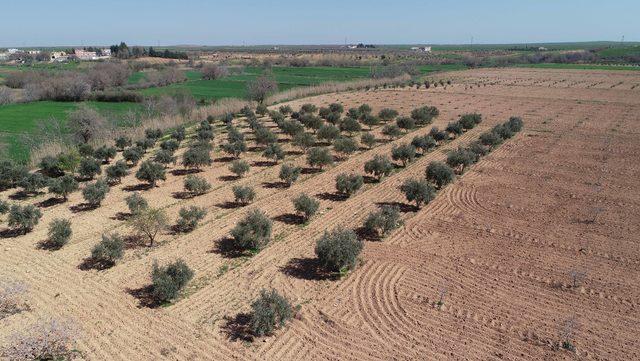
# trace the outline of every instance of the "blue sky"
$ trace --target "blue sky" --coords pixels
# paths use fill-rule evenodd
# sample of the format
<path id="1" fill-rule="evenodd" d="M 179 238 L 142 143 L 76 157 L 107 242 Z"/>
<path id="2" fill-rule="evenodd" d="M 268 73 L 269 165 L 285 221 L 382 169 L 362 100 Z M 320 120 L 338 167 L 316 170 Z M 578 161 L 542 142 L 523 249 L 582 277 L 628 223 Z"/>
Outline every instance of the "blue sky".
<path id="1" fill-rule="evenodd" d="M 209 0 L 31 0 L 3 2 L 0 24 L 0 46 L 105 45 L 123 41 L 136 45 L 164 45 L 187 44 L 214 45 L 295 44 L 341 44 L 345 41 L 384 44 L 405 44 L 416 43 L 435 44 L 468 43 L 473 35 L 475 43 L 507 43 L 606 40 L 618 41 L 623 34 L 628 41 L 640 41 L 640 0 L 460 0 L 456 1 L 416 0 L 383 1 L 379 0 L 329 0 L 308 2 L 303 0 Z"/>

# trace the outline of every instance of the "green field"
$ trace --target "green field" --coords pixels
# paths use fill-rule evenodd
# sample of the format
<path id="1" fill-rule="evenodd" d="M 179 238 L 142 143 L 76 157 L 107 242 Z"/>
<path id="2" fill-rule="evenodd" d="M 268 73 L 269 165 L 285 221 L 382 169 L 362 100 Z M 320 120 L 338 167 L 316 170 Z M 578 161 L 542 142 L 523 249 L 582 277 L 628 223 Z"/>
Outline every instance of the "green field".
<path id="1" fill-rule="evenodd" d="M 54 118 L 64 124 L 66 121 L 69 113 L 77 108 L 80 103 L 66 102 L 40 101 L 41 102 L 23 103 L 0 106 L 0 141 L 6 148 L 6 154 L 12 159 L 19 161 L 26 161 L 28 158 L 28 148 L 22 141 L 21 136 L 30 134 L 37 130 L 38 125 L 40 121 L 45 119 Z M 96 109 L 108 119 L 115 120 L 127 111 L 139 109 L 141 105 L 134 103 L 119 103 L 85 102 L 90 106 Z"/>

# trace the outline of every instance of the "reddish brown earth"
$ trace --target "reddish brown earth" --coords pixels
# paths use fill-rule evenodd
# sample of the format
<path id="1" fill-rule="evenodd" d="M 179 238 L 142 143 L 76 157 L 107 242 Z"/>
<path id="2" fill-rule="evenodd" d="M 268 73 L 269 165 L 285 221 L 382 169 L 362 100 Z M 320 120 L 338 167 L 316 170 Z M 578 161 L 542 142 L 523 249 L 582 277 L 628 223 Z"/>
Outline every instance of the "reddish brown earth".
<path id="1" fill-rule="evenodd" d="M 363 173 L 362 164 L 376 154 L 388 154 L 392 146 L 410 141 L 415 135 L 427 133 L 430 127 L 419 129 L 393 142 L 383 142 L 371 150 L 362 150 L 323 172 L 305 175 L 289 189 L 267 187 L 277 180 L 279 167 L 262 165 L 259 153 L 249 152 L 242 157 L 255 165 L 244 179 L 228 180 L 228 163 L 218 161 L 199 174 L 213 183 L 214 191 L 191 200 L 173 197 L 182 190 L 183 176 L 171 176 L 157 188 L 141 192 L 154 206 L 163 207 L 174 221 L 181 206 L 196 204 L 209 209 L 203 225 L 188 235 L 163 234 L 157 246 L 128 249 L 123 260 L 107 271 L 78 269 L 103 232 L 130 232 L 116 214 L 127 210 L 123 199 L 138 182 L 132 175 L 112 189 L 100 209 L 74 213 L 69 208 L 82 202 L 80 193 L 73 194 L 68 202 L 43 209 L 44 218 L 30 235 L 0 240 L 0 279 L 27 283 L 30 288 L 27 301 L 31 309 L 0 320 L 0 344 L 13 332 L 38 319 L 52 317 L 74 320 L 82 329 L 77 347 L 88 360 L 168 359 L 333 359 L 337 360 L 388 359 L 565 359 L 630 360 L 640 358 L 639 323 L 640 281 L 640 204 L 638 155 L 640 151 L 640 72 L 561 71 L 518 69 L 468 71 L 443 75 L 455 83 L 445 88 L 385 90 L 324 95 L 291 102 L 294 109 L 307 101 L 322 105 L 339 100 L 347 108 L 367 101 L 376 111 L 387 106 L 406 114 L 419 105 L 436 105 L 442 113 L 433 124 L 442 128 L 465 112 L 480 112 L 485 119 L 479 126 L 378 183 L 367 184 L 352 198 L 341 202 L 322 195 L 333 192 L 335 175 L 349 171 Z M 524 118 L 525 129 L 475 165 L 418 212 L 403 212 L 404 226 L 381 242 L 366 242 L 361 264 L 341 281 L 316 279 L 306 265 L 313 262 L 315 242 L 325 229 L 340 225 L 358 228 L 369 212 L 386 202 L 406 202 L 397 187 L 408 177 L 422 177 L 427 163 L 445 158 L 445 152 L 477 138 L 480 133 L 516 114 Z M 294 211 L 290 199 L 303 192 L 320 197 L 321 212 L 305 227 L 274 220 L 274 242 L 252 258 L 232 258 L 217 251 L 217 244 L 249 209 L 260 208 L 274 218 Z M 264 287 L 274 287 L 301 308 L 297 318 L 273 336 L 250 343 L 229 336 L 229 320 L 248 310 L 251 302 Z M 152 261 L 163 263 L 183 258 L 196 273 L 183 295 L 171 306 L 153 309 L 140 306 L 140 301 L 127 291 L 148 285 Z M 47 223 L 59 216 L 73 220 L 73 239 L 63 249 L 51 252 L 35 248 L 46 236 Z M 257 190 L 257 201 L 246 208 L 229 208 L 224 203 L 232 200 L 231 186 L 251 183 Z M 574 321 L 571 337 L 576 353 L 557 349 L 567 319 Z M 584 281 L 572 288 L 571 271 L 585 273 Z M 304 156 L 288 155 L 288 162 L 304 164 Z M 45 195 L 24 202 L 38 203 L 49 198 Z M 3 200 L 16 191 L 0 193 Z M 443 306 L 435 305 L 443 292 Z M 225 138 L 218 134 L 216 145 Z"/>

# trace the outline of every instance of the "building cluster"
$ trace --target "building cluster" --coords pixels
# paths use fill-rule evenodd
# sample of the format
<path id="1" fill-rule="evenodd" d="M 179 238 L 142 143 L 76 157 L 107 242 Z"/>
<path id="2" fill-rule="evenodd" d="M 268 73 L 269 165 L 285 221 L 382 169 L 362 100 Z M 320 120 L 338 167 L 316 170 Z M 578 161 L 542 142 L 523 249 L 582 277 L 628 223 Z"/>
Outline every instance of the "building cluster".
<path id="1" fill-rule="evenodd" d="M 40 61 L 59 62 L 62 62 L 70 60 L 79 60 L 86 61 L 108 59 L 112 57 L 111 49 L 107 48 L 91 50 L 79 49 L 75 49 L 70 53 L 63 51 L 24 50 L 24 49 L 11 48 L 4 51 L 0 50 L 0 61 L 12 60 L 18 63 L 23 63 L 34 58 Z"/>
<path id="2" fill-rule="evenodd" d="M 410 50 L 425 52 L 430 52 L 432 51 L 432 47 L 431 46 L 427 46 L 419 47 L 415 46 L 410 48 L 412 49 Z"/>

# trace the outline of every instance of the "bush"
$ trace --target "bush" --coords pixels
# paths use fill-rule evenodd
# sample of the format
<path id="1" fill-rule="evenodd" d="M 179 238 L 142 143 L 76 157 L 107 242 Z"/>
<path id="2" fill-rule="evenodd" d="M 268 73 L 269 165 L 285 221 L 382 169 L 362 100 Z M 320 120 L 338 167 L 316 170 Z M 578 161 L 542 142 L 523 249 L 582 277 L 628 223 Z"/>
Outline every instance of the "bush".
<path id="1" fill-rule="evenodd" d="M 362 134 L 361 139 L 361 143 L 368 147 L 366 148 L 372 149 L 372 147 L 376 144 L 376 140 L 375 136 L 371 133 L 367 133 L 369 132 Z"/>
<path id="2" fill-rule="evenodd" d="M 283 132 L 288 135 L 292 137 L 295 137 L 295 135 L 299 134 L 304 132 L 304 127 L 299 121 L 295 120 L 287 120 L 283 122 L 282 123 L 280 127 Z"/>
<path id="3" fill-rule="evenodd" d="M 336 188 L 338 193 L 346 195 L 348 197 L 355 193 L 362 187 L 363 183 L 363 177 L 359 175 L 342 173 L 336 177 Z"/>
<path id="4" fill-rule="evenodd" d="M 349 117 L 345 118 L 341 121 L 339 126 L 340 130 L 349 133 L 350 137 L 354 132 L 358 132 L 362 129 L 360 124 L 357 120 L 353 118 Z"/>
<path id="5" fill-rule="evenodd" d="M 308 221 L 317 211 L 319 207 L 319 202 L 313 198 L 303 193 L 293 199 L 293 204 L 295 209 L 298 214 L 302 215 L 305 221 Z"/>
<path id="6" fill-rule="evenodd" d="M 104 179 L 100 178 L 93 183 L 86 185 L 82 192 L 83 197 L 86 202 L 91 206 L 95 207 L 99 206 L 106 196 L 109 190 L 109 185 Z"/>
<path id="7" fill-rule="evenodd" d="M 426 136 L 418 136 L 414 137 L 411 143 L 411 145 L 415 147 L 416 149 L 420 149 L 423 155 L 424 154 L 438 145 L 433 137 L 429 135 L 424 135 Z"/>
<path id="8" fill-rule="evenodd" d="M 387 176 L 391 173 L 393 169 L 393 165 L 388 157 L 380 155 L 375 155 L 374 158 L 366 162 L 364 166 L 365 173 L 369 174 L 373 174 L 375 178 L 379 181 L 385 176 Z"/>
<path id="9" fill-rule="evenodd" d="M 389 232 L 401 226 L 402 224 L 398 207 L 385 205 L 380 210 L 370 213 L 365 222 L 364 223 L 364 228 L 367 233 L 379 238 L 385 237 Z"/>
<path id="10" fill-rule="evenodd" d="M 42 174 L 38 173 L 29 173 L 18 182 L 18 186 L 22 188 L 24 193 L 32 194 L 36 193 L 41 189 L 48 185 L 48 178 Z"/>
<path id="11" fill-rule="evenodd" d="M 125 201 L 131 214 L 135 216 L 148 208 L 148 202 L 137 192 L 135 192 L 129 196 L 125 198 Z"/>
<path id="12" fill-rule="evenodd" d="M 177 140 L 173 139 L 169 139 L 165 140 L 160 143 L 160 148 L 163 150 L 171 152 L 169 153 L 174 153 L 179 147 L 179 143 Z"/>
<path id="13" fill-rule="evenodd" d="M 444 141 L 449 140 L 449 133 L 445 131 L 441 131 L 436 127 L 432 127 L 429 134 L 436 141 Z"/>
<path id="14" fill-rule="evenodd" d="M 506 126 L 514 133 L 521 131 L 523 127 L 523 122 L 521 118 L 519 117 L 511 117 L 505 125 Z"/>
<path id="15" fill-rule="evenodd" d="M 63 175 L 64 171 L 61 166 L 58 158 L 51 156 L 45 156 L 39 161 L 39 166 L 41 173 L 49 177 L 58 177 Z"/>
<path id="16" fill-rule="evenodd" d="M 494 147 L 502 143 L 503 139 L 496 132 L 492 131 L 489 131 L 482 133 L 479 138 L 481 144 L 491 147 Z"/>
<path id="17" fill-rule="evenodd" d="M 470 114 L 465 114 L 461 116 L 459 122 L 461 127 L 466 130 L 474 128 L 477 124 L 481 123 L 482 119 L 482 118 L 481 114 L 476 113 L 472 113 Z"/>
<path id="18" fill-rule="evenodd" d="M 261 126 L 255 130 L 255 140 L 257 144 L 263 145 L 267 145 L 277 143 L 278 139 L 277 135 L 269 130 L 269 129 L 263 126 Z"/>
<path id="19" fill-rule="evenodd" d="M 138 212 L 129 220 L 129 224 L 139 236 L 148 238 L 150 242 L 150 246 L 152 246 L 158 233 L 167 228 L 168 221 L 165 213 L 163 209 L 147 207 L 148 208 L 143 209 Z"/>
<path id="20" fill-rule="evenodd" d="M 110 166 L 105 169 L 106 178 L 109 183 L 115 183 L 119 184 L 121 181 L 121 179 L 129 174 L 128 168 L 125 162 L 119 159 L 116 163 Z"/>
<path id="21" fill-rule="evenodd" d="M 14 164 L 9 161 L 0 161 L 0 189 L 6 189 L 11 188 L 16 186 L 18 181 L 28 174 L 28 170 L 25 166 Z"/>
<path id="22" fill-rule="evenodd" d="M 311 114 L 316 112 L 317 111 L 317 107 L 315 105 L 308 103 L 301 105 L 300 113 Z"/>
<path id="23" fill-rule="evenodd" d="M 184 126 L 180 125 L 171 133 L 171 138 L 177 141 L 178 142 L 182 142 L 186 137 L 186 130 Z"/>
<path id="24" fill-rule="evenodd" d="M 66 202 L 69 194 L 75 191 L 79 188 L 78 182 L 70 175 L 65 175 L 59 178 L 52 179 L 49 184 L 48 190 L 52 193 L 62 197 Z"/>
<path id="25" fill-rule="evenodd" d="M 238 222 L 235 227 L 231 230 L 231 234 L 235 241 L 236 247 L 243 250 L 251 250 L 256 251 L 261 249 L 267 245 L 271 240 L 272 222 L 265 213 L 256 209 L 249 212 L 246 217 Z"/>
<path id="26" fill-rule="evenodd" d="M 291 305 L 287 299 L 282 296 L 275 290 L 267 291 L 262 289 L 260 297 L 253 302 L 251 306 L 252 310 L 250 321 L 250 328 L 253 335 L 260 337 L 272 334 L 274 330 L 283 326 L 293 315 L 293 311 Z"/>
<path id="27" fill-rule="evenodd" d="M 250 169 L 249 163 L 243 160 L 234 160 L 229 167 L 229 170 L 237 176 L 239 177 L 243 177 Z"/>
<path id="28" fill-rule="evenodd" d="M 55 249 L 59 249 L 64 246 L 68 242 L 71 237 L 72 233 L 71 226 L 71 221 L 64 219 L 54 219 L 49 225 L 48 234 L 47 245 Z"/>
<path id="29" fill-rule="evenodd" d="M 378 126 L 381 122 L 380 118 L 370 114 L 366 114 L 362 117 L 361 121 L 364 125 L 368 126 L 370 131 L 374 126 Z"/>
<path id="30" fill-rule="evenodd" d="M 485 146 L 479 141 L 475 141 L 471 143 L 470 142 L 468 150 L 472 152 L 475 156 L 476 160 L 485 155 L 489 153 L 489 149 Z"/>
<path id="31" fill-rule="evenodd" d="M 143 156 L 143 150 L 137 147 L 131 147 L 126 149 L 123 152 L 123 158 L 128 162 L 135 166 L 141 160 Z"/>
<path id="32" fill-rule="evenodd" d="M 116 148 L 117 148 L 121 151 L 122 151 L 126 148 L 132 145 L 132 141 L 131 138 L 125 136 L 121 136 L 121 137 L 116 138 L 115 142 Z"/>
<path id="33" fill-rule="evenodd" d="M 338 272 L 343 273 L 355 267 L 358 256 L 363 248 L 363 244 L 357 237 L 355 233 L 351 230 L 341 228 L 337 228 L 331 231 L 325 231 L 324 235 L 319 239 L 316 245 L 315 252 L 322 267 L 329 272 Z"/>
<path id="34" fill-rule="evenodd" d="M 303 125 L 311 130 L 312 130 L 315 134 L 319 128 L 324 124 L 324 122 L 320 117 L 308 114 L 306 114 L 302 116 L 300 120 Z"/>
<path id="35" fill-rule="evenodd" d="M 163 165 L 163 167 L 167 167 L 168 164 L 175 164 L 177 159 L 176 158 L 173 154 L 173 152 L 169 150 L 164 150 L 162 149 L 157 152 L 153 158 L 154 163 L 155 162 Z"/>
<path id="36" fill-rule="evenodd" d="M 292 143 L 295 146 L 300 147 L 303 151 L 307 151 L 307 150 L 315 145 L 316 141 L 315 137 L 308 133 L 302 132 L 293 136 Z"/>
<path id="37" fill-rule="evenodd" d="M 287 115 L 292 113 L 293 111 L 293 109 L 288 105 L 283 105 L 279 107 L 279 111 L 284 115 Z"/>
<path id="38" fill-rule="evenodd" d="M 416 121 L 416 126 L 422 126 L 430 124 L 434 118 L 438 116 L 439 112 L 437 108 L 429 106 L 425 106 L 423 107 L 414 109 L 411 113 L 411 117 Z"/>
<path id="39" fill-rule="evenodd" d="M 141 163 L 140 167 L 136 173 L 136 178 L 147 183 L 152 187 L 156 186 L 157 181 L 162 180 L 166 180 L 165 170 L 163 165 L 153 161 L 148 160 Z"/>
<path id="40" fill-rule="evenodd" d="M 409 117 L 401 117 L 396 120 L 396 125 L 400 128 L 404 130 L 406 132 L 415 128 L 416 127 L 416 123 L 414 119 Z"/>
<path id="41" fill-rule="evenodd" d="M 179 212 L 179 218 L 177 222 L 177 228 L 183 232 L 189 232 L 193 231 L 197 227 L 199 222 L 205 217 L 207 212 L 204 208 L 195 206 L 191 206 L 187 208 L 181 208 Z"/>
<path id="42" fill-rule="evenodd" d="M 101 160 L 103 163 L 108 164 L 110 160 L 116 156 L 117 151 L 115 147 L 112 147 L 102 146 L 95 150 L 94 155 L 95 158 Z"/>
<path id="43" fill-rule="evenodd" d="M 301 173 L 302 169 L 301 167 L 296 167 L 292 165 L 287 164 L 283 164 L 280 170 L 279 174 L 279 178 L 289 186 L 295 182 L 298 178 Z"/>
<path id="44" fill-rule="evenodd" d="M 24 206 L 15 204 L 10 207 L 9 212 L 8 223 L 9 227 L 15 230 L 19 231 L 23 234 L 30 232 L 39 222 L 40 218 L 42 217 L 42 213 L 39 209 L 32 205 L 26 205 Z"/>
<path id="45" fill-rule="evenodd" d="M 100 268 L 106 268 L 111 267 L 124 255 L 124 242 L 121 236 L 115 233 L 108 235 L 103 233 L 101 241 L 92 248 L 91 253 L 91 260 Z"/>
<path id="46" fill-rule="evenodd" d="M 193 277 L 194 273 L 187 265 L 184 261 L 180 259 L 165 266 L 160 266 L 154 261 L 151 277 L 152 279 L 152 294 L 155 301 L 159 303 L 165 303 L 175 298 L 184 287 Z"/>
<path id="47" fill-rule="evenodd" d="M 263 154 L 264 157 L 272 160 L 277 164 L 279 160 L 285 159 L 285 155 L 284 151 L 281 146 L 277 143 L 272 143 L 267 146 L 264 151 Z"/>
<path id="48" fill-rule="evenodd" d="M 226 143 L 221 146 L 222 150 L 227 153 L 232 155 L 236 158 L 238 158 L 239 157 L 241 153 L 245 152 L 247 149 L 246 142 L 243 140 L 237 140 L 237 141 Z"/>
<path id="49" fill-rule="evenodd" d="M 403 167 L 406 167 L 407 163 L 413 162 L 415 158 L 416 154 L 416 150 L 414 146 L 409 144 L 404 144 L 399 146 L 394 146 L 392 149 L 392 159 L 396 161 L 400 161 Z"/>
<path id="50" fill-rule="evenodd" d="M 93 158 L 83 158 L 80 163 L 78 170 L 79 175 L 84 179 L 93 179 L 97 175 L 101 174 L 101 170 L 99 162 Z"/>
<path id="51" fill-rule="evenodd" d="M 514 133 L 513 133 L 508 125 L 500 124 L 495 126 L 491 131 L 495 133 L 504 140 L 508 139 L 512 137 Z"/>
<path id="52" fill-rule="evenodd" d="M 463 134 L 463 128 L 460 122 L 451 122 L 447 124 L 446 130 L 447 132 L 455 134 L 456 136 L 459 135 Z"/>
<path id="53" fill-rule="evenodd" d="M 145 129 L 145 137 L 148 139 L 152 139 L 156 140 L 162 137 L 162 130 L 160 129 L 153 129 L 149 128 L 151 129 Z"/>
<path id="54" fill-rule="evenodd" d="M 385 109 L 381 109 L 378 115 L 380 119 L 386 122 L 394 119 L 398 116 L 398 112 L 396 110 L 388 108 L 383 108 Z"/>
<path id="55" fill-rule="evenodd" d="M 310 149 L 307 153 L 307 163 L 312 167 L 318 167 L 321 171 L 324 166 L 333 165 L 333 158 L 329 151 L 329 149 L 325 147 L 316 147 Z"/>
<path id="56" fill-rule="evenodd" d="M 329 109 L 332 113 L 336 113 L 340 114 L 344 112 L 344 108 L 342 104 L 338 103 L 333 103 L 329 104 Z"/>
<path id="57" fill-rule="evenodd" d="M 237 185 L 232 187 L 232 189 L 234 196 L 235 202 L 246 205 L 252 202 L 255 198 L 255 192 L 253 188 L 248 186 L 243 186 Z"/>
<path id="58" fill-rule="evenodd" d="M 405 194 L 406 199 L 410 202 L 416 202 L 416 208 L 419 210 L 422 204 L 427 204 L 435 198 L 435 190 L 431 184 L 424 180 L 407 179 L 399 189 Z"/>
<path id="59" fill-rule="evenodd" d="M 191 194 L 191 196 L 197 196 L 202 195 L 208 192 L 211 188 L 210 183 L 204 178 L 192 175 L 188 175 L 184 180 L 184 186 L 185 190 Z"/>
<path id="60" fill-rule="evenodd" d="M 358 107 L 358 111 L 361 116 L 366 115 L 364 114 L 369 114 L 372 112 L 372 108 L 368 104 L 364 103 Z"/>
<path id="61" fill-rule="evenodd" d="M 331 124 L 324 124 L 318 131 L 317 135 L 318 139 L 324 140 L 328 142 L 332 142 L 335 139 L 340 135 L 340 130 L 335 126 Z"/>
<path id="62" fill-rule="evenodd" d="M 391 140 L 395 139 L 401 135 L 401 131 L 399 127 L 395 124 L 388 124 L 384 126 L 382 130 L 382 134 L 387 136 Z"/>
<path id="63" fill-rule="evenodd" d="M 441 162 L 432 161 L 427 167 L 426 170 L 426 179 L 435 184 L 437 188 L 441 188 L 445 185 L 453 181 L 455 176 L 454 175 L 454 171 L 447 165 Z"/>
<path id="64" fill-rule="evenodd" d="M 201 167 L 211 165 L 212 161 L 209 150 L 205 148 L 197 146 L 195 147 L 191 146 L 188 150 L 184 152 L 183 157 L 182 163 L 185 168 L 192 169 L 200 169 Z"/>
<path id="65" fill-rule="evenodd" d="M 450 151 L 447 156 L 447 161 L 446 161 L 449 166 L 453 168 L 457 168 L 461 166 L 461 173 L 464 172 L 465 168 L 477 161 L 477 158 L 475 153 L 467 149 L 462 148 L 458 148 L 457 150 Z"/>
<path id="66" fill-rule="evenodd" d="M 359 147 L 357 143 L 354 139 L 346 137 L 340 137 L 334 141 L 333 146 L 334 151 L 341 154 L 345 157 L 357 151 Z"/>

